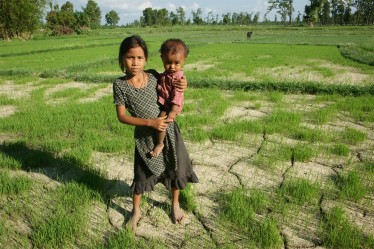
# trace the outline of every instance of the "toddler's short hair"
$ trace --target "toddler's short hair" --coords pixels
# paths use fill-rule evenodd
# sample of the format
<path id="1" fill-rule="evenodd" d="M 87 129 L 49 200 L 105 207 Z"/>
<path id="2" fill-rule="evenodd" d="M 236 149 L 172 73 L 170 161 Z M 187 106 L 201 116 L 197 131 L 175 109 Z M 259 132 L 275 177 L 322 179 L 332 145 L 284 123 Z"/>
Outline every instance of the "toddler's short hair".
<path id="1" fill-rule="evenodd" d="M 159 50 L 162 55 L 165 55 L 170 53 L 173 54 L 178 53 L 182 53 L 186 59 L 189 53 L 189 49 L 184 42 L 180 39 L 168 39 L 162 44 L 160 50 Z"/>

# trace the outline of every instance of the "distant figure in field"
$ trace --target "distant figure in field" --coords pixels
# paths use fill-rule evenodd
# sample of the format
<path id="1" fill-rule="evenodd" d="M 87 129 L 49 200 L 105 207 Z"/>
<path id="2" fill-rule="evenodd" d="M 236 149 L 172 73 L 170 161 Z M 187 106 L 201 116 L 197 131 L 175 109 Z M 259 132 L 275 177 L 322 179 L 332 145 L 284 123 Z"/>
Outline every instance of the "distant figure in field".
<path id="1" fill-rule="evenodd" d="M 251 39 L 251 37 L 253 33 L 254 32 L 250 31 L 248 32 L 247 33 L 247 39 Z"/>

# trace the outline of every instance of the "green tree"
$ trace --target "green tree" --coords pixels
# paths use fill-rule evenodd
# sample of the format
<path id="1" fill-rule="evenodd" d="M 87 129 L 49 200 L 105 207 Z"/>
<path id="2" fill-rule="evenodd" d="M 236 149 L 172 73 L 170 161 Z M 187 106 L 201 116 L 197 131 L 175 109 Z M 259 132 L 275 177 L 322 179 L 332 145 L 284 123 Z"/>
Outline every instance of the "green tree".
<path id="1" fill-rule="evenodd" d="M 325 0 L 310 0 L 310 5 L 306 5 L 305 7 L 304 16 L 304 22 L 310 23 L 309 24 L 310 26 L 314 26 L 317 23 L 321 21 L 322 11 L 322 2 Z"/>
<path id="2" fill-rule="evenodd" d="M 185 10 L 181 7 L 177 8 L 176 11 L 178 16 L 179 22 L 179 24 L 184 25 L 186 21 L 185 18 L 186 18 L 185 15 Z"/>
<path id="3" fill-rule="evenodd" d="M 259 23 L 260 16 L 260 12 L 259 12 L 255 13 L 255 14 L 253 18 L 253 22 L 255 25 Z"/>
<path id="4" fill-rule="evenodd" d="M 231 22 L 231 13 L 225 13 L 227 14 L 223 14 L 222 17 L 222 23 L 225 25 L 229 25 Z"/>
<path id="5" fill-rule="evenodd" d="M 66 3 L 61 6 L 60 16 L 59 18 L 60 24 L 66 27 L 68 27 L 74 30 L 76 29 L 76 25 L 77 21 L 74 12 L 74 7 L 72 3 L 68 1 Z"/>
<path id="6" fill-rule="evenodd" d="M 143 10 L 143 17 L 141 19 L 143 27 L 144 26 L 149 26 L 156 25 L 157 19 L 157 11 L 156 9 L 154 10 L 150 7 Z"/>
<path id="7" fill-rule="evenodd" d="M 328 0 L 324 0 L 322 3 L 321 16 L 321 20 L 320 20 L 322 25 L 326 25 L 331 23 L 331 16 L 330 18 L 331 7 L 330 2 Z"/>
<path id="8" fill-rule="evenodd" d="M 86 13 L 81 11 L 76 11 L 75 13 L 75 17 L 77 21 L 77 26 L 81 29 L 79 30 L 86 28 L 84 27 L 89 28 L 89 19 Z"/>
<path id="9" fill-rule="evenodd" d="M 68 1 L 60 7 L 57 3 L 53 6 L 50 1 L 50 8 L 51 10 L 47 13 L 46 18 L 46 24 L 48 28 L 52 33 L 54 35 L 67 35 L 72 34 L 76 32 L 80 29 L 74 10 L 74 5 Z"/>
<path id="10" fill-rule="evenodd" d="M 287 22 L 287 16 L 289 24 L 292 24 L 292 14 L 294 11 L 293 4 L 293 0 L 269 0 L 268 12 L 273 11 L 271 10 L 276 10 L 277 13 L 280 14 L 282 22 L 285 23 Z"/>
<path id="11" fill-rule="evenodd" d="M 179 22 L 178 15 L 173 12 L 170 12 L 169 17 L 170 20 L 172 25 L 176 25 L 180 23 Z"/>
<path id="12" fill-rule="evenodd" d="M 106 22 L 109 26 L 113 26 L 112 27 L 117 25 L 120 19 L 118 13 L 116 11 L 112 10 L 105 15 Z"/>
<path id="13" fill-rule="evenodd" d="M 347 2 L 346 5 L 343 16 L 343 20 L 345 25 L 351 24 L 352 22 L 352 4 L 351 2 Z"/>
<path id="14" fill-rule="evenodd" d="M 372 0 L 355 0 L 353 4 L 357 11 L 356 12 L 357 24 L 370 25 L 374 24 L 374 1 Z"/>
<path id="15" fill-rule="evenodd" d="M 45 0 L 0 0 L 0 38 L 5 39 L 9 39 L 17 37 L 29 38 L 32 34 L 37 28 L 41 22 L 42 15 L 46 2 Z"/>
<path id="16" fill-rule="evenodd" d="M 86 14 L 88 21 L 88 27 L 92 29 L 98 28 L 100 26 L 101 22 L 101 11 L 98 5 L 95 1 L 91 0 L 88 0 L 87 4 L 85 8 L 82 8 L 84 13 Z"/>
<path id="17" fill-rule="evenodd" d="M 165 8 L 157 10 L 156 15 L 156 24 L 159 25 L 165 26 L 166 25 L 170 24 L 169 14 L 167 10 Z"/>
<path id="18" fill-rule="evenodd" d="M 202 13 L 201 7 L 200 9 L 199 7 L 196 11 L 192 11 L 193 21 L 194 24 L 199 25 L 203 24 Z"/>

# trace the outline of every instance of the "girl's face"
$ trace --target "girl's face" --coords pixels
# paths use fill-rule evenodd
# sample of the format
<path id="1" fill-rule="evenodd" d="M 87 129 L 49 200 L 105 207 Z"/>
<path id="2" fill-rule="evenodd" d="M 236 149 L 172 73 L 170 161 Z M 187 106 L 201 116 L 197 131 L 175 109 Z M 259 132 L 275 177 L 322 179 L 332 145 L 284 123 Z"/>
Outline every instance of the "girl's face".
<path id="1" fill-rule="evenodd" d="M 165 55 L 162 55 L 161 57 L 164 65 L 164 69 L 169 73 L 173 73 L 178 71 L 181 70 L 183 65 L 185 61 L 185 56 L 181 53 L 169 53 Z"/>
<path id="2" fill-rule="evenodd" d="M 143 73 L 143 70 L 146 63 L 146 58 L 143 49 L 139 46 L 127 50 L 129 51 L 125 54 L 124 61 L 124 66 L 127 74 L 135 75 Z"/>

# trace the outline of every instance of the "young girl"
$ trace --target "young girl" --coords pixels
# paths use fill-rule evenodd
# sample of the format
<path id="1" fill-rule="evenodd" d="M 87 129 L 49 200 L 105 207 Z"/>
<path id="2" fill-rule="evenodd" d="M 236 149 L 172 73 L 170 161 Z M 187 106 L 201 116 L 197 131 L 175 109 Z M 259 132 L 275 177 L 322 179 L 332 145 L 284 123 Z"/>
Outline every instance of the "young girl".
<path id="1" fill-rule="evenodd" d="M 183 93 L 177 89 L 174 83 L 174 79 L 180 80 L 183 76 L 183 72 L 182 67 L 189 53 L 189 49 L 181 39 L 167 39 L 161 46 L 160 51 L 165 71 L 160 76 L 160 80 L 157 88 L 159 96 L 159 102 L 163 108 L 159 117 L 166 117 L 175 121 L 176 117 L 182 110 L 184 103 L 184 97 Z M 164 143 L 166 132 L 162 131 L 158 132 L 157 143 L 154 149 L 150 152 L 151 156 L 156 157 L 160 154 L 164 147 Z"/>
<path id="2" fill-rule="evenodd" d="M 172 211 L 171 215 L 173 223 L 180 223 L 183 218 L 183 213 L 179 205 L 179 190 L 185 188 L 188 182 L 195 183 L 199 181 L 193 170 L 188 154 L 176 123 L 171 119 L 164 117 L 159 118 L 160 108 L 157 102 L 158 98 L 156 88 L 159 75 L 156 71 L 152 70 L 144 71 L 144 67 L 147 61 L 148 55 L 147 47 L 143 39 L 138 36 L 132 36 L 124 39 L 120 46 L 119 55 L 119 62 L 121 69 L 125 72 L 125 76 L 117 79 L 113 84 L 114 103 L 116 104 L 117 117 L 121 123 L 135 126 L 134 136 L 135 142 L 134 171 L 134 178 L 131 188 L 133 191 L 133 205 L 132 216 L 128 224 L 135 234 L 138 222 L 141 216 L 140 204 L 141 196 L 145 191 L 153 191 L 156 184 L 160 182 L 172 191 Z M 150 157 L 149 152 L 154 148 L 155 134 L 155 130 L 160 131 L 166 131 L 165 145 L 164 152 L 157 157 Z M 178 83 L 180 84 L 182 91 L 186 84 L 186 80 L 182 80 Z M 131 114 L 127 115 L 126 110 Z"/>

